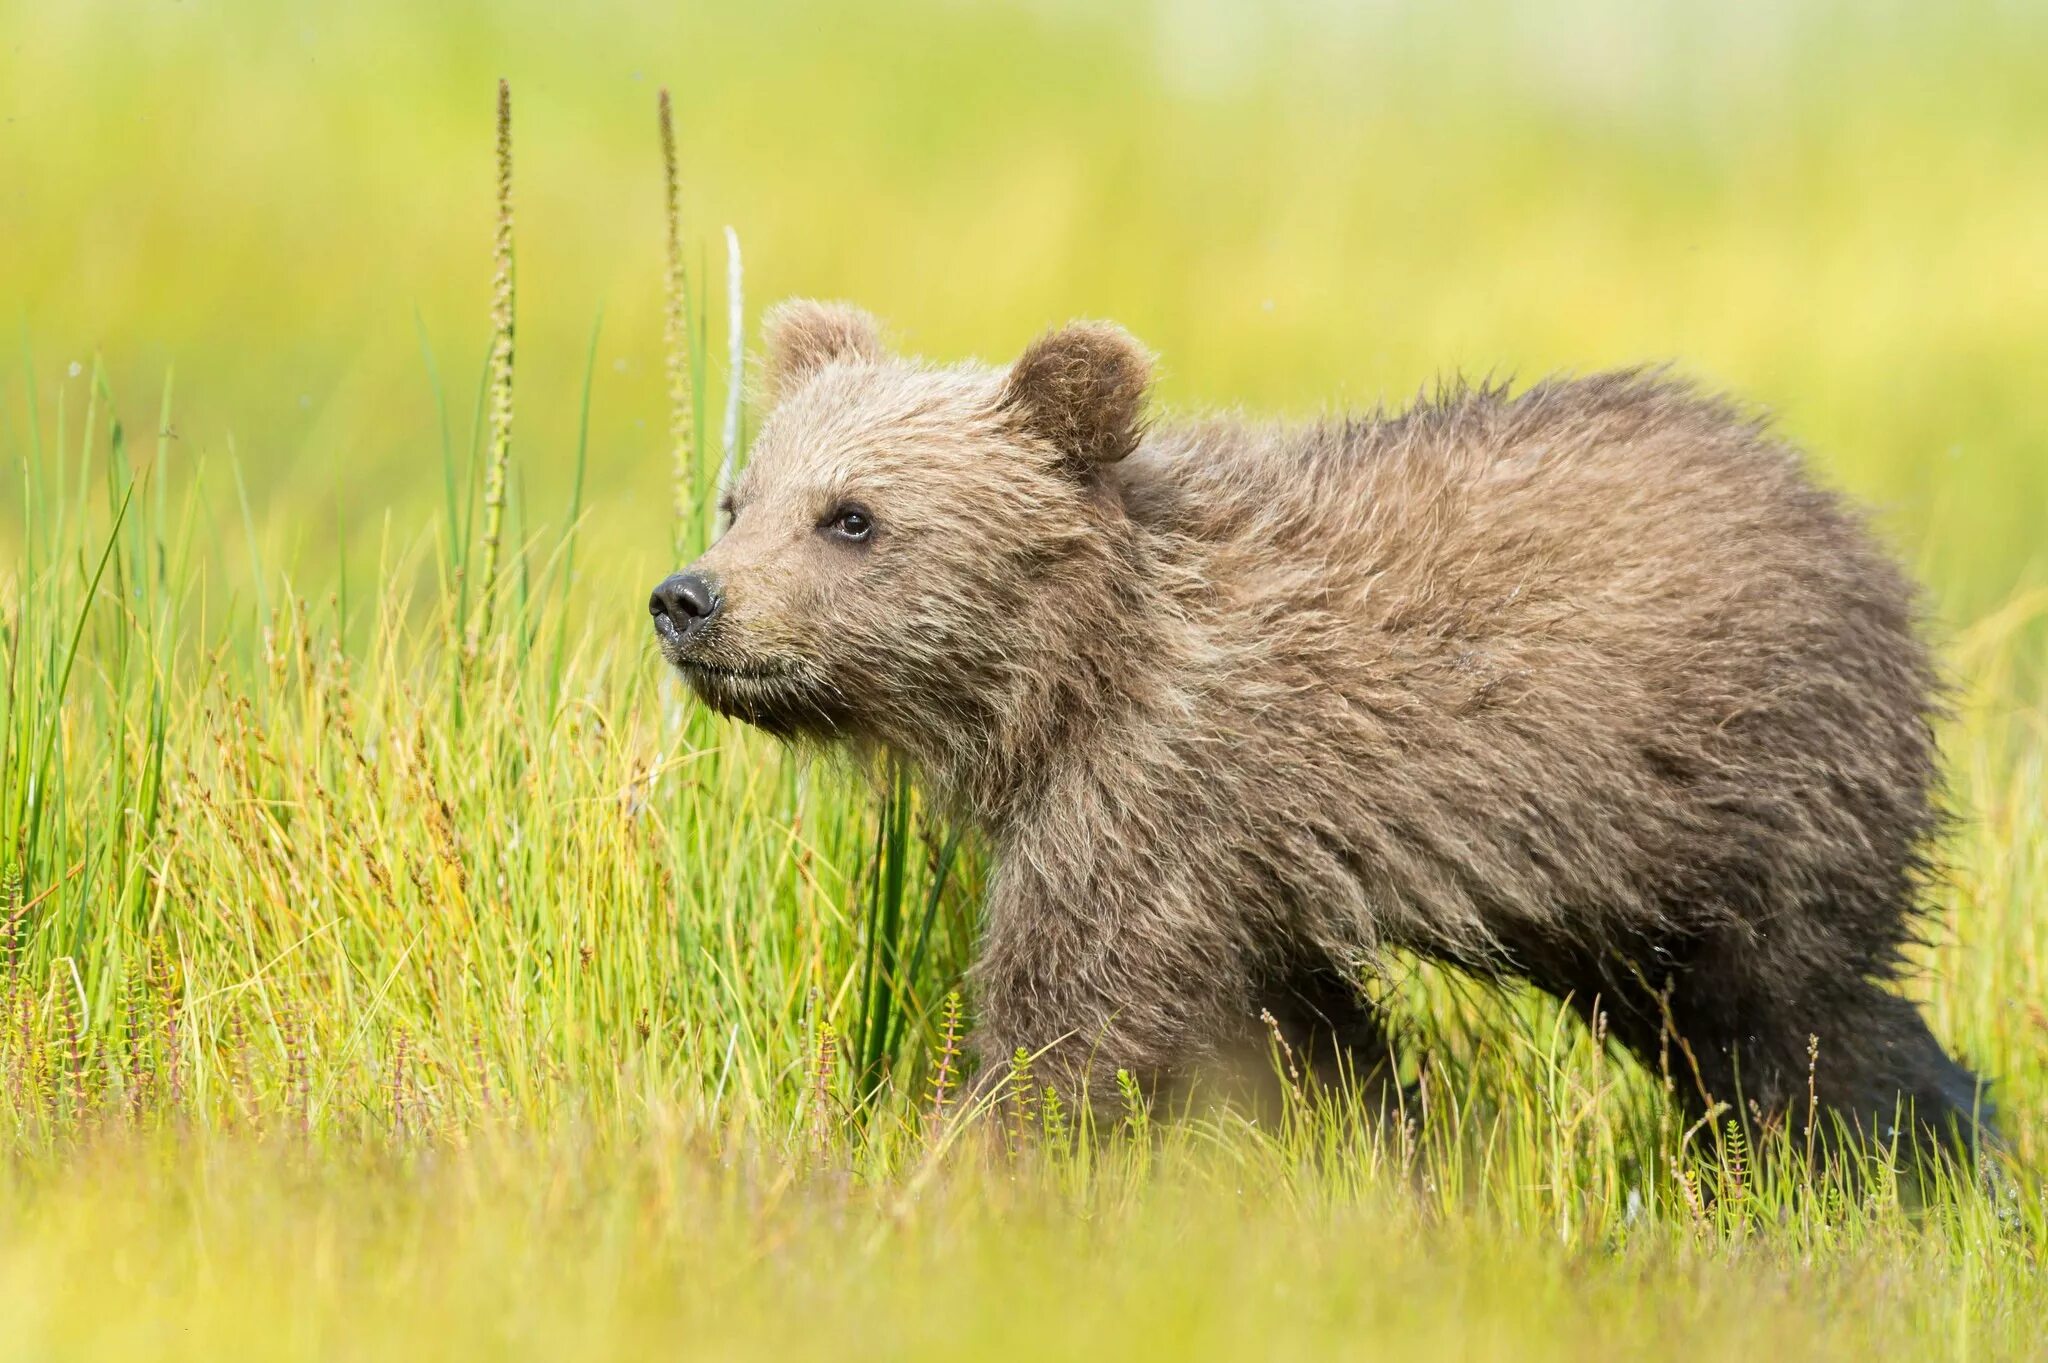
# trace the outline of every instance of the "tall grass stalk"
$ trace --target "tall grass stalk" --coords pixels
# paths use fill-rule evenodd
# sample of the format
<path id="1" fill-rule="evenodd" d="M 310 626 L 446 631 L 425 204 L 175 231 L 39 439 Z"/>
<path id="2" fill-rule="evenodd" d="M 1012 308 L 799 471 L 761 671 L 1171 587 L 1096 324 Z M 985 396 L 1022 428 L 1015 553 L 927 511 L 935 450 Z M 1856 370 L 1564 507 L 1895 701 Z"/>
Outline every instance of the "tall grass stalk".
<path id="1" fill-rule="evenodd" d="M 497 173 L 491 320 L 492 342 L 488 367 L 490 440 L 483 485 L 483 515 L 478 592 L 478 618 L 467 647 L 473 658 L 481 640 L 490 636 L 497 595 L 497 583 L 512 438 L 516 291 L 514 246 L 512 109 L 508 80 L 498 81 L 496 124 Z"/>
<path id="2" fill-rule="evenodd" d="M 722 433 L 722 452 L 717 485 L 721 490 L 729 486 L 737 466 L 740 443 L 745 364 L 745 319 L 741 246 L 737 232 L 729 225 L 723 230 L 727 252 L 728 354 L 727 388 Z"/>
<path id="3" fill-rule="evenodd" d="M 677 557 L 681 560 L 696 507 L 695 411 L 690 339 L 689 304 L 682 240 L 679 170 L 671 95 L 665 87 L 658 94 L 658 128 L 663 175 L 664 250 L 664 356 L 668 398 L 672 477 L 671 482 Z"/>

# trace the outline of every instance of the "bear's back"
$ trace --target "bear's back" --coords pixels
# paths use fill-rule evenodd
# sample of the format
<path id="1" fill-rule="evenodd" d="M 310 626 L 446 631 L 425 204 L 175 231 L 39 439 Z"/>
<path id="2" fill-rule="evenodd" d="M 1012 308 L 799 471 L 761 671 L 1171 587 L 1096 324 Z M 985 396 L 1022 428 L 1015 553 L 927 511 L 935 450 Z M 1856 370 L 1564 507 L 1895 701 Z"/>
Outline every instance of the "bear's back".
<path id="1" fill-rule="evenodd" d="M 1688 651 L 1704 638 L 1760 643 L 1845 612 L 1911 634 L 1912 588 L 1852 511 L 1810 479 L 1796 453 L 1769 437 L 1758 420 L 1655 373 L 1634 371 L 1542 383 L 1514 397 L 1501 388 L 1457 388 L 1399 414 L 1329 419 L 1299 426 L 1211 420 L 1158 427 L 1117 472 L 1126 513 L 1192 569 L 1207 607 L 1273 616 L 1294 609 L 1324 610 L 1357 626 L 1400 633 L 1617 638 Z"/>
<path id="2" fill-rule="evenodd" d="M 1186 712 L 1210 717 L 1189 750 L 1236 753 L 1237 814 L 1278 807 L 1303 826 L 1342 810 L 1351 829 L 1401 829 L 1378 854 L 1388 864 L 1433 843 L 1471 889 L 1416 889 L 1436 873 L 1412 867 L 1401 900 L 1433 899 L 1436 929 L 1485 916 L 1483 898 L 1511 918 L 1542 919 L 1560 902 L 1605 903 L 1631 917 L 1690 891 L 1651 883 L 1665 867 L 1730 867 L 1728 882 L 1745 886 L 1775 876 L 1838 887 L 1849 873 L 1883 879 L 1908 873 L 1902 853 L 1926 835 L 1933 752 L 1926 721 L 1935 687 L 1906 579 L 1844 505 L 1808 478 L 1798 457 L 1741 412 L 1651 373 L 1550 381 L 1513 397 L 1498 389 L 1458 389 L 1401 414 L 1285 427 L 1215 421 L 1157 428 L 1120 470 L 1126 512 L 1155 537 L 1202 669 Z M 1791 818 L 1819 825 L 1794 845 L 1757 835 Z M 1892 856 L 1874 868 L 1866 851 L 1877 832 Z"/>

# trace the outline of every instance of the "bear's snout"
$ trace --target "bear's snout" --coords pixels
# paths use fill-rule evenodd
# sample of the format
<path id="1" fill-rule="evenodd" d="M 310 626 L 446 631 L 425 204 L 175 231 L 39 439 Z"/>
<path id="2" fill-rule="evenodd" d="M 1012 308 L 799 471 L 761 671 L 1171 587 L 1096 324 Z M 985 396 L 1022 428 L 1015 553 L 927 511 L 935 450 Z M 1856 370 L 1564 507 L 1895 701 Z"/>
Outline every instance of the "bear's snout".
<path id="1" fill-rule="evenodd" d="M 710 622 L 723 606 L 723 596 L 711 579 L 699 573 L 679 572 L 669 576 L 656 586 L 649 599 L 649 609 L 657 635 L 668 645 L 679 646 Z"/>

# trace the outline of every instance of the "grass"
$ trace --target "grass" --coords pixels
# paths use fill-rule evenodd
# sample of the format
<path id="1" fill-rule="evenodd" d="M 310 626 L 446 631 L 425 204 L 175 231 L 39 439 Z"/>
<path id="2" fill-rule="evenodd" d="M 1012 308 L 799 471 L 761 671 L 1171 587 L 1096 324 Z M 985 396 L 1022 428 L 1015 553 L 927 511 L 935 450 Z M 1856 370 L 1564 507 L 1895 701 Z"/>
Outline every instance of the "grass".
<path id="1" fill-rule="evenodd" d="M 286 391 L 280 355 L 377 291 L 345 277 L 288 278 L 257 239 L 216 333 L 147 390 L 125 357 L 78 367 L 29 352 L 0 397 L 0 696 L 0 1356 L 525 1357 L 960 1355 L 1641 1357 L 2034 1357 L 2047 1301 L 2048 1013 L 2048 708 L 2042 701 L 2037 374 L 2028 178 L 2014 175 L 2048 111 L 2016 81 L 2035 30 L 2000 16 L 1957 18 L 1908 45 L 1819 6 L 1784 35 L 1785 87 L 1726 86 L 1733 114 L 1705 120 L 1677 92 L 1628 96 L 1649 142 L 1634 149 L 1562 103 L 1528 102 L 1521 139 L 1553 191 L 1532 196 L 1497 93 L 1456 112 L 1501 52 L 1414 24 L 1371 35 L 1394 54 L 1443 62 L 1444 90 L 1386 82 L 1372 109 L 1439 114 L 1404 145 L 1311 62 L 1287 98 L 1264 66 L 1190 93 L 1198 51 L 1120 90 L 1138 34 L 1122 21 L 880 6 L 873 34 L 796 24 L 783 54 L 843 53 L 798 79 L 763 75 L 791 103 L 754 131 L 768 149 L 816 139 L 918 151 L 918 176 L 957 174 L 961 149 L 844 82 L 875 44 L 931 24 L 980 84 L 914 66 L 918 99 L 1048 118 L 985 209 L 963 202 L 919 238 L 885 154 L 868 189 L 819 171 L 873 261 L 846 264 L 817 227 L 748 234 L 756 291 L 855 292 L 958 348 L 1009 342 L 1027 307 L 1123 314 L 1179 365 L 1169 392 L 1299 405 L 1345 388 L 1325 350 L 1395 390 L 1474 351 L 1536 365 L 1680 350 L 1784 403 L 1834 479 L 1892 501 L 1888 524 L 1934 583 L 1959 704 L 1946 736 L 1959 824 L 1912 989 L 1944 1037 L 1992 1076 L 2017 1163 L 2011 1187 L 1902 1188 L 1883 1166 L 1812 1180 L 1724 1128 L 1675 1124 L 1661 1079 L 1614 1056 L 1549 999 L 1493 993 L 1413 963 L 1382 980 L 1420 1096 L 1414 1125 L 1386 1129 L 1308 1096 L 1261 1117 L 1215 1110 L 1170 1123 L 1133 1105 L 1105 1132 L 1021 1083 L 971 1137 L 949 1120 L 983 855 L 929 818 L 909 781 L 871 791 L 693 707 L 652 656 L 637 603 L 703 521 L 728 441 L 713 434 L 719 280 L 692 251 L 697 200 L 744 169 L 689 118 L 713 120 L 737 76 L 706 70 L 655 128 L 653 91 L 634 89 L 633 212 L 604 211 L 635 288 L 560 294 L 565 242 L 602 256 L 550 197 L 590 182 L 532 129 L 561 114 L 531 24 L 501 34 L 522 100 L 516 432 L 509 234 L 491 294 L 489 176 L 457 225 L 474 296 L 417 275 L 424 336 L 456 301 L 494 322 L 475 383 L 408 332 L 361 357 L 309 431 L 253 396 L 254 427 L 232 443 L 210 415 L 238 362 Z M 112 110 L 214 69 L 178 19 L 150 19 L 175 64 L 149 67 L 114 32 L 23 13 L 23 43 L 101 77 Z M 89 317 L 88 251 L 0 199 L 37 336 L 68 347 Z M 1330 255 L 1369 203 L 1375 252 L 1416 263 L 1371 328 L 1301 280 L 1359 293 L 1358 267 Z M 88 120 L 71 134 L 72 179 L 10 124 L 9 159 L 58 200 L 125 161 Z M 1301 176 L 1275 221 L 1205 191 L 1305 169 L 1331 138 L 1384 168 Z M 204 273 L 154 276 L 117 317 L 139 334 L 207 310 Z M 960 278 L 951 250 L 1022 261 L 1022 282 L 987 279 L 968 334 L 955 289 L 924 297 L 911 261 Z M 1017 221 L 1093 225 L 1075 300 L 1056 283 Z M 1064 87 L 1098 137 L 1063 163 L 1064 116 L 1011 78 L 1071 56 Z M 209 166 L 210 184 L 280 226 L 262 171 L 299 184 L 266 153 Z M 421 195 L 440 123 L 365 136 Z M 462 86 L 479 115 L 446 164 L 489 166 L 489 73 Z M 387 16 L 335 21 L 342 67 L 402 30 Z M 1460 159 L 1396 210 L 1382 189 L 1450 148 Z M 36 98 L 38 114 L 83 97 L 9 51 Z M 1520 260 L 1538 280 L 1502 294 L 1470 277 Z M 1879 169 L 1927 147 L 1947 152 L 1909 182 Z M 1205 135 L 1207 170 L 1151 163 Z M 379 445 L 381 399 L 395 394 L 405 438 Z M 1887 80 L 1883 108 L 1821 97 Z M 440 227 L 421 224 L 418 250 L 449 275 Z M 1725 30 L 1646 27 L 1746 52 Z M 743 55 L 754 31 L 729 18 L 712 34 Z M 1256 286 L 1283 305 L 1284 326 L 1235 293 Z M 1745 120 L 1796 114 L 1772 143 Z M 1189 304 L 1181 279 L 1232 281 Z M 342 257 L 396 289 L 386 260 Z M 152 219 L 177 239 L 182 199 Z M 642 47 L 667 33 L 616 19 Z M 1566 248 L 1598 237 L 1597 270 Z"/>

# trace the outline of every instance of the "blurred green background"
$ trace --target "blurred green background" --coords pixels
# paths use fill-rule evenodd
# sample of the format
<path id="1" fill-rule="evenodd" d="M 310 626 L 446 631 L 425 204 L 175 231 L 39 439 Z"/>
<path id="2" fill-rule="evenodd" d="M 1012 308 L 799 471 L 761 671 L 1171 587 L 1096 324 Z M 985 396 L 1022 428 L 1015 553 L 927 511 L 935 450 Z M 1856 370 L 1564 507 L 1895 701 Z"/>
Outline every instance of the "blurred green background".
<path id="1" fill-rule="evenodd" d="M 533 521 L 565 505 L 584 346 L 604 309 L 591 453 L 591 520 L 605 549 L 585 572 L 608 591 L 648 581 L 667 559 L 656 88 L 676 95 L 688 232 L 711 264 L 714 348 L 723 354 L 722 226 L 746 245 L 749 306 L 794 293 L 854 297 L 889 320 L 904 345 L 937 356 L 1007 357 L 1040 327 L 1078 314 L 1118 318 L 1162 353 L 1168 407 L 1235 405 L 1296 414 L 1404 397 L 1447 372 L 1517 376 L 1662 358 L 1771 407 L 1836 481 L 1871 499 L 1961 623 L 2042 577 L 2048 467 L 2048 4 L 1851 3 L 1279 4 L 877 1 L 856 4 L 256 3 L 252 0 L 0 2 L 0 322 L 23 336 L 46 429 L 61 391 L 75 414 L 97 354 L 134 429 L 152 426 L 165 370 L 176 369 L 175 463 L 206 464 L 212 494 L 232 508 L 231 438 L 261 532 L 279 554 L 329 566 L 338 532 L 356 560 L 431 530 L 440 493 L 438 426 L 419 335 L 431 338 L 461 440 L 487 333 L 494 77 L 510 77 L 516 105 L 520 334 L 517 465 Z M 25 364 L 0 366 L 0 440 L 25 438 Z"/>

